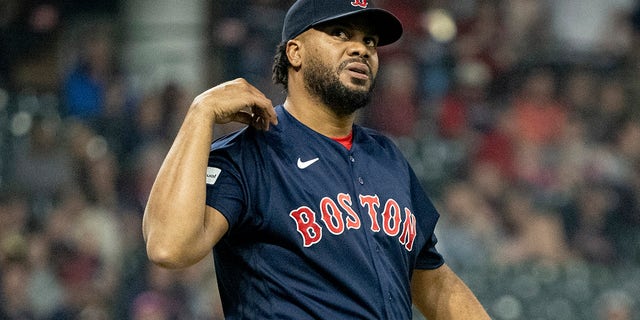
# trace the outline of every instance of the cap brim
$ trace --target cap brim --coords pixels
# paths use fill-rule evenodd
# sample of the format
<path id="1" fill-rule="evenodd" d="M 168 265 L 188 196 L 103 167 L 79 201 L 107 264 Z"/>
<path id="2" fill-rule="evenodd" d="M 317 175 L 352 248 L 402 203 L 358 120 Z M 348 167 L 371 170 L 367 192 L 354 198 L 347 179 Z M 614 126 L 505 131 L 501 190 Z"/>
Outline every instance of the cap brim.
<path id="1" fill-rule="evenodd" d="M 342 18 L 359 15 L 368 17 L 372 23 L 379 38 L 378 46 L 384 46 L 395 42 L 401 38 L 403 31 L 402 23 L 391 12 L 378 8 L 371 8 L 363 10 L 356 11 L 330 17 L 313 23 L 310 27 L 316 26 L 320 24 Z"/>

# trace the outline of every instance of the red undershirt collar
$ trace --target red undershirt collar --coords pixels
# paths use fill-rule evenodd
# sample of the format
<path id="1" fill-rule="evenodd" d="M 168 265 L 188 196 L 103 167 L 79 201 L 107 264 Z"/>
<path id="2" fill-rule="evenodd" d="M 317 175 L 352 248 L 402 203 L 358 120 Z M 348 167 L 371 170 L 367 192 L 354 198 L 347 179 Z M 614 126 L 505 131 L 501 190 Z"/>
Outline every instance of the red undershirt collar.
<path id="1" fill-rule="evenodd" d="M 331 139 L 341 144 L 348 150 L 350 150 L 352 146 L 353 142 L 353 131 L 351 131 L 348 135 L 344 137 L 332 138 Z"/>

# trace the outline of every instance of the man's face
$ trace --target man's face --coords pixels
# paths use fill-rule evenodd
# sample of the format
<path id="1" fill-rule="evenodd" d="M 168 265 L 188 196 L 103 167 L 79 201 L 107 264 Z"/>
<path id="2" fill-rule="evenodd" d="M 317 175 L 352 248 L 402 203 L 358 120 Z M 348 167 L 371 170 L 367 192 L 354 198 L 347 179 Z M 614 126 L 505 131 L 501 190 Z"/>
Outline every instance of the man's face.
<path id="1" fill-rule="evenodd" d="M 303 67 L 303 75 L 305 86 L 311 94 L 315 95 L 338 115 L 342 116 L 349 115 L 369 103 L 375 82 L 375 77 L 378 71 L 377 36 L 369 29 L 364 27 L 364 21 L 356 20 L 339 20 L 327 24 L 321 25 L 309 31 L 309 46 Z"/>

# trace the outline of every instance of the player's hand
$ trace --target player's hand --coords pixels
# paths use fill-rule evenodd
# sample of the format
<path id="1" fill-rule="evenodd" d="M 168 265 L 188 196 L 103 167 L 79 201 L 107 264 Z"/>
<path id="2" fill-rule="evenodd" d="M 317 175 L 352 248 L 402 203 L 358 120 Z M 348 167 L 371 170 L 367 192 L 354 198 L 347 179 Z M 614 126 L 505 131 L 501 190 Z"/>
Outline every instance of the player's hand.
<path id="1" fill-rule="evenodd" d="M 265 131 L 269 129 L 270 124 L 277 125 L 277 117 L 271 101 L 260 91 L 244 79 L 240 78 L 223 83 L 208 90 L 197 96 L 194 100 L 191 107 L 203 112 L 218 124 L 222 124 L 232 122 L 237 122 L 249 125 Z"/>

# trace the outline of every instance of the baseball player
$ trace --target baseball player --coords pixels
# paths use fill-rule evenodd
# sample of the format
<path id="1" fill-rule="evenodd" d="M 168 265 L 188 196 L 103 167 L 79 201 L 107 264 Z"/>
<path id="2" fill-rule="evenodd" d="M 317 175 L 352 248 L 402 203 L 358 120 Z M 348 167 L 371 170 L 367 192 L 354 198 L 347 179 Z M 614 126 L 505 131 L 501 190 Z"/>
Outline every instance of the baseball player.
<path id="1" fill-rule="evenodd" d="M 213 250 L 224 315 L 231 319 L 412 319 L 412 303 L 430 319 L 488 319 L 486 312 L 471 291 L 446 265 L 435 247 L 434 229 L 439 216 L 406 160 L 390 140 L 376 132 L 354 124 L 355 111 L 368 103 L 378 69 L 377 47 L 393 43 L 402 36 L 402 24 L 391 12 L 376 8 L 368 0 L 297 0 L 287 13 L 273 70 L 275 80 L 287 89 L 286 102 L 274 108 L 267 96 L 241 78 L 211 88 L 195 98 L 153 186 L 144 216 L 143 231 L 150 259 L 163 267 L 180 268 L 195 264 Z M 212 127 L 232 121 L 248 124 L 246 128 L 213 141 Z"/>

